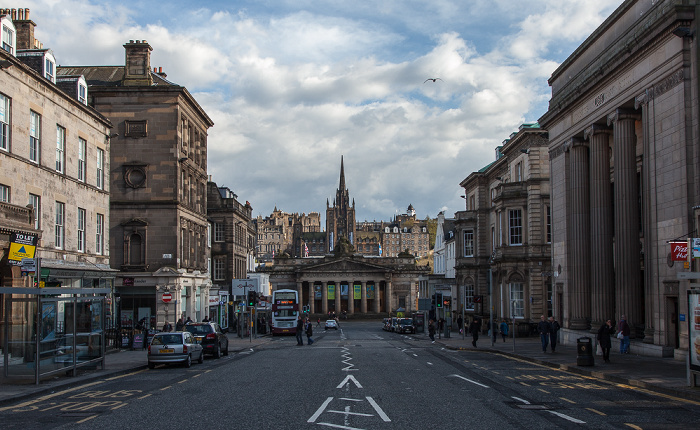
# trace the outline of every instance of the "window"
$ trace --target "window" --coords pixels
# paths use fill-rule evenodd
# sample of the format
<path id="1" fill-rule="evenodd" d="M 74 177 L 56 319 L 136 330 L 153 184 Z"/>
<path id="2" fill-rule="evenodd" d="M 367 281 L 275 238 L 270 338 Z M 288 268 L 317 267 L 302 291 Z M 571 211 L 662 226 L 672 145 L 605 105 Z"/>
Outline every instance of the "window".
<path id="1" fill-rule="evenodd" d="M 64 225 L 65 213 L 65 204 L 60 202 L 56 202 L 55 213 L 55 242 L 54 246 L 58 249 L 63 249 L 64 245 L 64 239 L 65 229 Z"/>
<path id="2" fill-rule="evenodd" d="M 225 263 L 224 259 L 220 258 L 216 258 L 218 259 L 214 259 L 214 266 L 213 271 L 214 279 L 217 280 L 224 280 L 225 278 Z"/>
<path id="3" fill-rule="evenodd" d="M 29 204 L 33 206 L 34 210 L 34 228 L 39 230 L 41 217 L 40 196 L 32 194 L 29 194 Z"/>
<path id="4" fill-rule="evenodd" d="M 55 65 L 49 58 L 45 59 L 45 77 L 50 81 L 55 83 Z"/>
<path id="5" fill-rule="evenodd" d="M 465 230 L 464 233 L 464 257 L 474 257 L 474 230 Z"/>
<path id="6" fill-rule="evenodd" d="M 475 196 L 473 195 L 471 196 L 470 197 L 470 210 L 474 210 L 476 209 L 475 204 Z"/>
<path id="7" fill-rule="evenodd" d="M 515 318 L 519 317 L 520 318 L 524 317 L 524 288 L 522 283 L 517 282 L 515 283 L 510 283 L 510 302 L 511 316 Z"/>
<path id="8" fill-rule="evenodd" d="M 104 250 L 103 248 L 104 244 L 104 214 L 96 214 L 96 235 L 95 254 L 103 254 Z"/>
<path id="9" fill-rule="evenodd" d="M 523 179 L 523 164 L 522 162 L 518 162 L 515 166 L 515 181 L 520 183 Z"/>
<path id="10" fill-rule="evenodd" d="M 86 210 L 82 208 L 78 208 L 78 224 L 77 228 L 78 234 L 77 241 L 78 239 L 77 250 L 80 252 L 85 252 L 85 241 L 86 237 L 85 233 L 86 217 Z"/>
<path id="11" fill-rule="evenodd" d="M 2 28 L 2 49 L 3 49 L 14 56 L 14 47 L 15 43 L 14 32 L 11 28 L 3 25 Z"/>
<path id="12" fill-rule="evenodd" d="M 104 152 L 101 148 L 97 148 L 96 172 L 96 187 L 103 190 L 104 184 L 103 172 L 104 166 L 103 168 L 104 158 Z"/>
<path id="13" fill-rule="evenodd" d="M 34 111 L 30 111 L 30 161 L 37 163 L 39 163 L 40 152 L 41 126 L 41 116 Z"/>
<path id="14" fill-rule="evenodd" d="M 10 129 L 9 125 L 10 115 L 10 99 L 4 95 L 0 94 L 0 149 L 7 151 L 9 150 L 9 135 Z"/>
<path id="15" fill-rule="evenodd" d="M 510 245 L 522 245 L 522 209 L 513 209 L 509 211 L 509 235 Z"/>
<path id="16" fill-rule="evenodd" d="M 85 139 L 79 138 L 78 157 L 78 180 L 82 182 L 86 182 L 86 161 L 87 143 Z"/>
<path id="17" fill-rule="evenodd" d="M 79 85 L 78 90 L 78 101 L 83 104 L 87 106 L 87 99 L 86 101 L 87 94 L 87 90 L 86 86 L 82 85 Z"/>
<path id="18" fill-rule="evenodd" d="M 546 243 L 551 243 L 552 239 L 552 228 L 551 211 L 551 207 L 547 204 L 546 209 Z"/>
<path id="19" fill-rule="evenodd" d="M 473 311 L 475 309 L 474 302 L 474 297 L 475 289 L 473 284 L 467 284 L 469 285 L 465 285 L 465 310 L 469 310 Z"/>
<path id="20" fill-rule="evenodd" d="M 224 225 L 220 223 L 215 223 L 214 226 L 214 238 L 215 242 L 223 242 L 224 240 Z"/>
<path id="21" fill-rule="evenodd" d="M 65 141 L 66 133 L 64 128 L 58 125 L 57 126 L 56 160 L 56 171 L 61 173 L 65 173 Z"/>
<path id="22" fill-rule="evenodd" d="M 0 184 L 0 202 L 10 203 L 10 187 Z"/>

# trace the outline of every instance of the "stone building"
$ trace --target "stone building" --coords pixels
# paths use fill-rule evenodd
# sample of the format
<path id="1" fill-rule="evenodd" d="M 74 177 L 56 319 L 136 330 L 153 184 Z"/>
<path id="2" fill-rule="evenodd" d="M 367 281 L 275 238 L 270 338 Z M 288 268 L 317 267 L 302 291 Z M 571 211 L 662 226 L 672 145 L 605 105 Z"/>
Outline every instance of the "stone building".
<path id="1" fill-rule="evenodd" d="M 320 221 L 320 216 L 319 212 L 301 213 L 287 213 L 275 207 L 271 215 L 266 217 L 259 216 L 252 221 L 256 232 L 256 254 L 259 263 L 271 262 L 274 256 L 286 253 L 291 256 L 304 256 L 304 244 L 306 243 L 309 250 L 309 255 L 324 255 L 323 239 L 317 234 L 321 232 Z"/>
<path id="2" fill-rule="evenodd" d="M 145 318 L 149 326 L 161 326 L 166 320 L 172 323 L 182 316 L 200 321 L 207 313 L 210 286 L 207 205 L 207 131 L 214 123 L 185 87 L 169 82 L 161 69 L 151 69 L 150 56 L 152 48 L 146 41 L 132 40 L 125 44 L 125 66 L 90 66 L 58 67 L 58 77 L 84 75 L 89 87 L 88 103 L 112 122 L 111 166 L 109 180 L 111 185 L 110 258 L 112 266 L 122 270 L 115 283 L 119 293 L 122 325 Z"/>
<path id="3" fill-rule="evenodd" d="M 530 323 L 537 322 L 542 314 L 552 314 L 551 303 L 550 251 L 551 233 L 549 167 L 547 132 L 535 124 L 524 124 L 496 149 L 496 160 L 482 169 L 472 173 L 460 183 L 464 193 L 466 210 L 455 213 L 454 227 L 456 234 L 455 274 L 458 290 L 457 310 L 464 306 L 469 314 L 489 315 L 491 305 L 497 318 L 514 318 L 526 334 Z M 492 289 L 489 301 L 489 281 Z"/>
<path id="4" fill-rule="evenodd" d="M 555 313 L 561 316 L 564 327 L 571 330 L 594 330 L 607 319 L 619 320 L 624 314 L 632 328 L 632 353 L 646 352 L 665 356 L 688 350 L 688 324 L 680 318 L 688 313 L 687 292 L 697 281 L 678 278 L 684 264 L 672 258 L 669 241 L 697 237 L 700 202 L 698 68 L 697 36 L 700 29 L 697 13 L 700 1 L 649 1 L 626 0 L 552 75 L 549 81 L 552 91 L 549 109 L 540 119 L 540 124 L 549 131 L 551 164 L 553 237 L 552 258 L 555 269 Z"/>
<path id="5" fill-rule="evenodd" d="M 211 264 L 212 286 L 209 292 L 209 319 L 217 322 L 224 328 L 228 327 L 232 310 L 228 304 L 233 279 L 245 279 L 248 273 L 255 270 L 253 249 L 255 244 L 254 228 L 251 222 L 252 208 L 249 202 L 241 203 L 237 200 L 237 195 L 227 187 L 220 187 L 210 180 L 207 185 L 207 215 L 212 224 L 211 251 Z"/>
<path id="6" fill-rule="evenodd" d="M 108 231 L 110 218 L 109 205 L 110 184 L 106 180 L 110 167 L 110 121 L 85 103 L 85 94 L 77 85 L 64 90 L 56 79 L 54 54 L 34 39 L 35 23 L 29 19 L 29 9 L 0 11 L 0 25 L 3 39 L 0 54 L 0 353 L 10 375 L 21 376 L 27 371 L 34 375 L 36 351 L 32 347 L 40 344 L 45 358 L 38 367 L 41 374 L 66 370 L 52 355 L 56 347 L 79 332 L 94 334 L 96 347 L 89 359 L 100 360 L 104 349 L 104 330 L 112 324 L 114 317 L 111 295 L 115 270 L 111 269 Z M 22 258 L 35 260 L 34 270 L 22 277 Z"/>
<path id="7" fill-rule="evenodd" d="M 349 192 L 345 184 L 344 167 L 343 158 L 341 155 L 340 179 L 333 205 L 327 200 L 326 219 L 326 243 L 328 247 L 325 252 L 332 252 L 335 245 L 341 237 L 345 237 L 350 243 L 354 245 L 356 228 L 355 205 L 354 199 L 350 202 Z"/>

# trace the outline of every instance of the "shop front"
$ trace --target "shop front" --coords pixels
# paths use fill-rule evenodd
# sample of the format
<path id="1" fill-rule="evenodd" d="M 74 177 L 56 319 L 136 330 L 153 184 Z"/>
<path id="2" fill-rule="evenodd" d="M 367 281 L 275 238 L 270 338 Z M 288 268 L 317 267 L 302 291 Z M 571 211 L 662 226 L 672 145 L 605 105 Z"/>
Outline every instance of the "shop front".
<path id="1" fill-rule="evenodd" d="M 208 305 L 209 309 L 208 311 L 209 320 L 218 323 L 222 329 L 227 329 L 229 320 L 228 315 L 228 293 L 222 290 L 218 291 L 212 290 L 210 292 Z"/>

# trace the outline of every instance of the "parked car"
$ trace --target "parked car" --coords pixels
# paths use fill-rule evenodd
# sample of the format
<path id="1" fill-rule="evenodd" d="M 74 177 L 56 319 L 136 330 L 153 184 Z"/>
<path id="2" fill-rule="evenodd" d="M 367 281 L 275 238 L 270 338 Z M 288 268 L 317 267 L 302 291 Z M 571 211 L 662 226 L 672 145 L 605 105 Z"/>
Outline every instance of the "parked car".
<path id="1" fill-rule="evenodd" d="M 188 332 L 162 332 L 154 335 L 152 340 L 148 347 L 148 368 L 153 369 L 158 363 L 182 363 L 189 369 L 194 358 L 200 363 L 203 363 L 203 349 L 201 345 L 197 343 L 193 335 Z"/>
<path id="2" fill-rule="evenodd" d="M 401 333 L 415 333 L 415 327 L 412 319 L 410 318 L 400 318 L 397 323 L 396 330 L 396 332 Z"/>
<path id="3" fill-rule="evenodd" d="M 213 322 L 202 322 L 200 323 L 190 323 L 185 325 L 184 329 L 192 334 L 197 342 L 203 347 L 204 353 L 219 358 L 223 355 L 228 355 L 228 338 L 223 332 L 218 324 Z"/>
<path id="4" fill-rule="evenodd" d="M 325 325 L 325 329 L 327 330 L 331 328 L 338 330 L 338 325 L 336 321 L 332 319 L 328 319 L 330 320 L 326 320 Z"/>

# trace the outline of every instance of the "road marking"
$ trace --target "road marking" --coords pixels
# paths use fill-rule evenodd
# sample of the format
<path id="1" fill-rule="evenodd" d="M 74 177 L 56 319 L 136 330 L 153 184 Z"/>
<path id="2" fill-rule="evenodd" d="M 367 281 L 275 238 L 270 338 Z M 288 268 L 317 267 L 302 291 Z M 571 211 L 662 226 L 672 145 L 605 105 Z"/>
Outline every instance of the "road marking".
<path id="1" fill-rule="evenodd" d="M 412 354 L 414 357 L 418 357 L 418 355 L 414 353 Z"/>
<path id="2" fill-rule="evenodd" d="M 348 409 L 349 407 L 344 411 L 328 410 L 327 412 L 331 413 L 335 413 L 347 415 L 353 415 L 370 417 L 375 415 L 370 414 L 355 412 L 350 412 Z"/>
<path id="3" fill-rule="evenodd" d="M 138 374 L 146 371 L 146 369 L 138 371 L 129 373 L 122 375 L 117 376 L 105 379 L 105 381 L 110 381 L 122 378 L 128 376 L 130 376 Z"/>
<path id="4" fill-rule="evenodd" d="M 549 410 L 548 412 L 565 419 L 574 423 L 581 424 L 585 424 L 585 421 L 582 421 L 569 416 L 558 412 Z"/>
<path id="5" fill-rule="evenodd" d="M 186 380 L 179 381 L 178 384 L 180 384 L 188 381 L 188 379 L 184 379 Z"/>
<path id="6" fill-rule="evenodd" d="M 642 428 L 633 424 L 629 423 L 625 423 L 625 425 L 634 429 L 638 430 L 642 430 Z"/>
<path id="7" fill-rule="evenodd" d="M 153 394 L 148 393 L 150 394 L 147 394 L 136 399 L 140 400 L 148 397 L 152 395 Z"/>
<path id="8" fill-rule="evenodd" d="M 198 374 L 191 376 L 194 378 L 202 376 L 200 375 L 202 374 Z"/>
<path id="9" fill-rule="evenodd" d="M 590 408 L 584 408 L 592 412 L 602 416 L 606 416 L 606 414 L 600 411 Z"/>
<path id="10" fill-rule="evenodd" d="M 307 422 L 311 423 L 315 422 L 318 417 L 322 414 L 324 410 L 334 397 L 328 397 L 326 400 L 319 408 L 307 421 Z"/>
<path id="11" fill-rule="evenodd" d="M 160 389 L 160 391 L 163 391 L 171 388 L 173 386 L 167 386 L 165 387 Z"/>
<path id="12" fill-rule="evenodd" d="M 344 398 L 340 398 L 340 400 L 351 401 L 357 402 L 361 402 L 364 400 L 360 399 Z"/>
<path id="13" fill-rule="evenodd" d="M 21 408 L 27 406 L 47 400 L 58 396 L 62 396 L 67 393 L 83 389 L 92 386 L 104 383 L 104 381 L 98 381 L 83 385 L 47 395 L 37 398 L 37 399 L 25 402 L 18 405 L 4 407 L 0 408 L 0 412 L 11 409 Z"/>
<path id="14" fill-rule="evenodd" d="M 118 409 L 127 405 L 127 403 L 123 403 L 120 405 L 116 406 L 111 409 L 114 410 Z"/>
<path id="15" fill-rule="evenodd" d="M 576 404 L 576 402 L 563 397 L 560 397 L 560 399 L 570 403 L 572 404 Z"/>
<path id="16" fill-rule="evenodd" d="M 351 381 L 355 384 L 357 388 L 363 388 L 361 384 L 351 375 L 347 375 L 346 378 L 335 388 L 341 388 L 346 384 L 350 385 L 349 384 L 350 380 Z"/>
<path id="17" fill-rule="evenodd" d="M 451 376 L 456 377 L 462 379 L 466 381 L 485 388 L 491 388 L 488 386 L 472 380 L 456 374 L 452 374 L 454 375 L 448 375 Z"/>
<path id="18" fill-rule="evenodd" d="M 529 387 L 530 385 L 526 383 L 521 381 L 520 384 L 524 386 L 528 386 Z"/>
<path id="19" fill-rule="evenodd" d="M 523 402 L 525 404 L 529 405 L 530 403 L 529 401 L 522 399 L 518 397 L 512 396 L 513 399 Z"/>
<path id="20" fill-rule="evenodd" d="M 367 396 L 366 398 L 373 407 L 375 410 L 385 422 L 389 422 L 391 421 L 389 418 L 379 406 L 372 398 L 372 397 Z"/>
<path id="21" fill-rule="evenodd" d="M 428 362 L 427 363 L 427 364 L 432 366 L 433 364 L 434 363 Z"/>
<path id="22" fill-rule="evenodd" d="M 78 424 L 83 423 L 92 419 L 98 416 L 99 415 L 92 415 L 92 416 L 85 418 L 79 421 L 77 421 Z"/>
<path id="23" fill-rule="evenodd" d="M 546 390 L 539 388 L 538 390 L 544 393 L 549 394 L 550 394 L 550 392 Z"/>
<path id="24" fill-rule="evenodd" d="M 317 423 L 320 425 L 331 427 L 344 429 L 351 430 L 363 430 L 365 429 L 360 429 L 358 428 L 340 425 L 328 423 Z"/>

